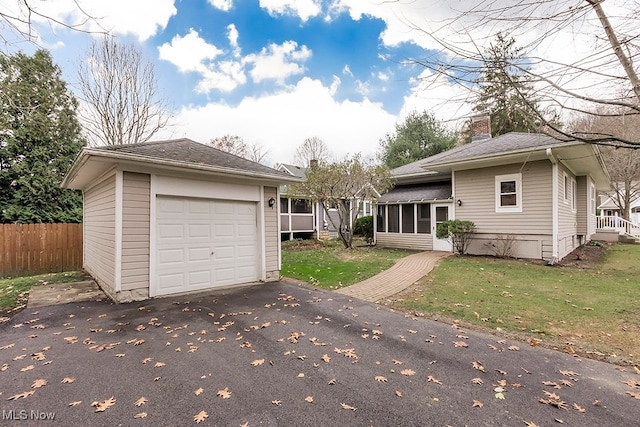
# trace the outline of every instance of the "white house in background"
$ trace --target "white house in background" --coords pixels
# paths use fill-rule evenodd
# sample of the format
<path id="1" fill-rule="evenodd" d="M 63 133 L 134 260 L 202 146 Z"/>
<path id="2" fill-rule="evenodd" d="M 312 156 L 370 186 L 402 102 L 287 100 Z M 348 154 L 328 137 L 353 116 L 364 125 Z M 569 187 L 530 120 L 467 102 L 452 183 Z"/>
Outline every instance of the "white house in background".
<path id="1" fill-rule="evenodd" d="M 281 266 L 278 210 L 279 186 L 284 183 L 298 182 L 299 178 L 187 139 L 179 139 L 138 144 L 83 148 L 62 183 L 62 187 L 82 190 L 84 199 L 83 235 L 84 239 L 83 267 L 110 297 L 121 302 L 243 284 L 278 280 Z"/>
<path id="2" fill-rule="evenodd" d="M 611 216 L 620 217 L 622 216 L 620 208 L 617 206 L 611 197 L 607 195 L 603 195 L 601 198 L 602 203 L 598 207 L 601 216 Z M 629 220 L 636 225 L 640 225 L 640 195 L 635 195 L 631 202 L 630 211 L 630 216 Z"/>
<path id="3" fill-rule="evenodd" d="M 543 134 L 523 133 L 510 133 L 493 138 L 488 135 L 467 144 L 392 170 L 397 186 L 378 200 L 375 239 L 378 246 L 426 250 L 452 250 L 449 241 L 436 239 L 437 224 L 450 219 L 470 220 L 475 223 L 476 231 L 469 248 L 470 254 L 491 254 L 491 245 L 507 236 L 515 241 L 512 256 L 523 258 L 543 259 L 552 263 L 563 258 L 581 244 L 590 240 L 596 231 L 596 193 L 609 189 L 610 179 L 597 146 L 574 141 L 562 141 Z"/>
<path id="4" fill-rule="evenodd" d="M 340 225 L 336 208 L 329 207 L 327 215 L 320 202 L 314 203 L 300 195 L 289 194 L 285 184 L 280 189 L 280 227 L 282 240 L 291 240 L 295 238 L 332 238 L 337 236 L 337 231 L 332 222 L 330 216 L 335 224 Z M 280 163 L 275 165 L 275 169 L 293 176 L 302 180 L 306 179 L 307 168 L 289 164 Z M 373 215 L 373 201 L 356 199 L 347 202 L 351 204 L 358 203 L 359 207 L 358 217 Z"/>

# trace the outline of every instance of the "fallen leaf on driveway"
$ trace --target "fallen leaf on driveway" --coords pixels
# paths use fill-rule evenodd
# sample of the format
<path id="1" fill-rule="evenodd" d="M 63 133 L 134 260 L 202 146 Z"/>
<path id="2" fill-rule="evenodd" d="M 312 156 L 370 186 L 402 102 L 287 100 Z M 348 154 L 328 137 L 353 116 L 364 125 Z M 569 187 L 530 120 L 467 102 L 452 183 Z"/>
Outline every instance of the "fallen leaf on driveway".
<path id="1" fill-rule="evenodd" d="M 134 415 L 134 419 L 137 419 L 146 418 L 148 414 L 146 412 L 142 412 Z"/>
<path id="2" fill-rule="evenodd" d="M 194 391 L 194 394 L 198 396 L 204 392 L 202 391 L 204 391 L 202 387 L 198 388 L 198 389 Z"/>
<path id="3" fill-rule="evenodd" d="M 640 393 L 638 393 L 634 392 L 628 391 L 625 393 L 631 396 L 636 399 L 640 399 Z"/>
<path id="4" fill-rule="evenodd" d="M 22 393 L 11 396 L 8 398 L 6 399 L 8 400 L 12 400 L 23 399 L 34 394 L 35 392 L 35 390 L 30 390 L 32 391 L 27 391 Z"/>
<path id="5" fill-rule="evenodd" d="M 324 362 L 329 363 L 331 359 L 331 358 L 328 354 L 324 354 L 321 358 Z"/>
<path id="6" fill-rule="evenodd" d="M 266 359 L 258 359 L 251 362 L 252 367 L 253 366 L 258 366 L 263 364 L 265 360 Z"/>
<path id="7" fill-rule="evenodd" d="M 430 375 L 427 377 L 427 381 L 442 385 L 442 382 L 439 380 Z"/>
<path id="8" fill-rule="evenodd" d="M 95 412 L 103 412 L 107 409 L 114 405 L 116 403 L 116 399 L 112 396 L 110 398 L 100 402 L 93 402 L 91 406 L 97 407 L 96 408 Z"/>
<path id="9" fill-rule="evenodd" d="M 231 393 L 228 389 L 228 387 L 223 388 L 225 389 L 220 390 L 217 392 L 217 396 L 224 398 L 222 399 L 227 399 L 231 397 Z"/>
<path id="10" fill-rule="evenodd" d="M 472 407 L 476 407 L 481 408 L 483 407 L 483 403 L 477 400 L 474 400 L 473 403 Z"/>
<path id="11" fill-rule="evenodd" d="M 200 411 L 199 413 L 194 416 L 194 421 L 197 423 L 199 423 L 205 420 L 208 416 L 207 412 L 203 411 Z"/>
<path id="12" fill-rule="evenodd" d="M 468 344 L 466 342 L 462 341 L 458 341 L 453 343 L 456 348 L 467 348 L 468 346 Z"/>
<path id="13" fill-rule="evenodd" d="M 47 380 L 43 379 L 37 379 L 32 383 L 31 388 L 37 389 L 35 388 L 40 388 L 46 385 L 47 384 Z"/>
<path id="14" fill-rule="evenodd" d="M 470 381 L 472 381 L 472 383 L 477 384 L 482 384 L 483 382 L 484 381 L 480 378 L 474 378 Z"/>
<path id="15" fill-rule="evenodd" d="M 281 400 L 280 400 L 274 400 L 271 402 L 273 405 L 280 406 L 282 402 Z"/>
<path id="16" fill-rule="evenodd" d="M 382 376 L 375 376 L 375 380 L 378 382 L 386 382 L 388 381 L 386 377 Z"/>
<path id="17" fill-rule="evenodd" d="M 346 410 L 350 410 L 355 411 L 357 410 L 357 408 L 352 406 L 345 403 L 341 403 L 341 407 Z"/>
<path id="18" fill-rule="evenodd" d="M 145 397 L 141 397 L 135 402 L 135 406 L 139 407 L 143 405 L 148 402 L 148 398 L 147 400 Z"/>
<path id="19" fill-rule="evenodd" d="M 34 369 L 34 365 L 30 365 L 26 367 L 20 369 L 21 372 L 24 372 Z"/>
<path id="20" fill-rule="evenodd" d="M 83 402 L 81 401 L 73 401 L 75 402 L 70 402 L 68 405 L 68 406 L 73 407 L 80 405 Z"/>
<path id="21" fill-rule="evenodd" d="M 586 411 L 587 410 L 576 403 L 574 403 L 573 406 L 574 409 L 581 413 L 585 413 Z"/>
<path id="22" fill-rule="evenodd" d="M 403 397 L 403 396 L 402 392 L 401 392 L 397 390 L 396 389 L 395 394 L 398 397 Z"/>
<path id="23" fill-rule="evenodd" d="M 314 401 L 312 396 L 307 396 L 305 399 L 306 402 L 309 403 L 313 403 L 313 401 Z"/>
<path id="24" fill-rule="evenodd" d="M 484 367 L 480 361 L 473 361 L 472 364 L 474 368 L 474 369 L 478 370 L 482 372 L 486 372 Z"/>
<path id="25" fill-rule="evenodd" d="M 401 374 L 407 376 L 412 376 L 416 374 L 416 372 L 414 370 L 410 369 L 405 369 L 401 371 Z"/>

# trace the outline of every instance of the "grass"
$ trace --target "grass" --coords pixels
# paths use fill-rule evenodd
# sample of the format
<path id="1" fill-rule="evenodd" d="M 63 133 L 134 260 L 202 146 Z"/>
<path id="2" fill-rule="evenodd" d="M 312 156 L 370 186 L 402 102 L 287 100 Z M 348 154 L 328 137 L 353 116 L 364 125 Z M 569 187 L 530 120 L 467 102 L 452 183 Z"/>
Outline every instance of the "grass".
<path id="1" fill-rule="evenodd" d="M 582 269 L 566 267 L 553 267 L 515 260 L 505 260 L 480 257 L 448 257 L 426 278 L 394 304 L 395 308 L 422 316 L 459 322 L 463 324 L 519 336 L 534 344 L 539 343 L 566 351 L 619 363 L 637 363 L 640 359 L 640 261 L 640 245 L 615 245 L 610 248 L 595 269 Z"/>
<path id="2" fill-rule="evenodd" d="M 28 300 L 29 291 L 33 287 L 42 286 L 50 284 L 65 283 L 81 280 L 86 280 L 87 276 L 82 272 L 75 271 L 73 272 L 55 273 L 32 276 L 0 279 L 0 316 L 5 316 L 12 315 L 24 308 Z"/>
<path id="3" fill-rule="evenodd" d="M 312 241 L 296 241 L 282 242 L 282 267 L 281 274 L 286 277 L 294 278 L 325 289 L 335 289 L 353 284 L 373 276 L 389 268 L 399 259 L 412 253 L 411 251 L 395 249 L 387 249 L 371 247 L 356 247 L 350 250 L 344 249 L 342 245 L 336 241 L 319 242 L 311 240 Z"/>

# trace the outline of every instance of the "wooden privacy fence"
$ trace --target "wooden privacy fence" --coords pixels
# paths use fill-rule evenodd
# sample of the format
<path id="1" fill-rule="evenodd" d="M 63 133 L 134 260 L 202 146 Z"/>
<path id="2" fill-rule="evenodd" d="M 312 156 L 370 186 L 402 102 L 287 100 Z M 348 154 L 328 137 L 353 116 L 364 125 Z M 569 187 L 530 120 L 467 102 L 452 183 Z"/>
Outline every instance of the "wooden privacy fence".
<path id="1" fill-rule="evenodd" d="M 82 269 L 83 242 L 82 237 L 82 224 L 64 224 L 0 224 L 0 277 L 32 275 L 54 272 L 71 271 Z"/>

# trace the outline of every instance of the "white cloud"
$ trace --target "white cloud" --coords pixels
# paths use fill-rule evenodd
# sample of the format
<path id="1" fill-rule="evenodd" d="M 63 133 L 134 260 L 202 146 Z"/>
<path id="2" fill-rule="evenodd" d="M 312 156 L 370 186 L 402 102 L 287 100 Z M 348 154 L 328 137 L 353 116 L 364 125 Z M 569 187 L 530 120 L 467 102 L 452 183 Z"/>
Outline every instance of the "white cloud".
<path id="1" fill-rule="evenodd" d="M 378 72 L 377 77 L 380 80 L 384 82 L 388 82 L 390 80 L 390 76 L 387 74 L 383 72 Z"/>
<path id="2" fill-rule="evenodd" d="M 214 68 L 213 66 L 209 68 L 202 74 L 203 78 L 196 86 L 196 92 L 206 94 L 215 89 L 224 92 L 231 92 L 237 87 L 246 83 L 246 77 L 242 63 L 234 61 L 222 61 Z"/>
<path id="3" fill-rule="evenodd" d="M 100 33 L 107 31 L 112 34 L 127 35 L 133 35 L 140 41 L 146 40 L 165 28 L 170 18 L 178 13 L 173 0 L 58 0 L 54 1 L 44 1 L 30 2 L 30 6 L 38 13 L 30 15 L 34 23 L 45 23 L 54 27 L 60 26 L 40 16 L 45 16 L 86 31 Z M 23 17 L 28 11 L 20 6 L 24 3 L 20 0 L 9 0 L 2 8 L 9 11 L 18 11 Z"/>
<path id="4" fill-rule="evenodd" d="M 321 0 L 260 0 L 260 7 L 266 9 L 270 15 L 292 15 L 297 16 L 304 22 L 320 14 L 321 12 Z"/>
<path id="5" fill-rule="evenodd" d="M 342 73 L 351 77 L 355 77 L 354 76 L 348 64 L 344 64 L 346 65 L 343 68 Z"/>
<path id="6" fill-rule="evenodd" d="M 234 24 L 229 24 L 227 27 L 227 37 L 229 41 L 230 45 L 233 49 L 234 56 L 238 57 L 242 53 L 238 43 L 239 36 L 239 32 Z"/>
<path id="7" fill-rule="evenodd" d="M 222 11 L 229 11 L 233 6 L 233 0 L 208 0 L 209 3 L 214 7 Z"/>
<path id="8" fill-rule="evenodd" d="M 158 47 L 159 54 L 159 58 L 173 63 L 182 72 L 190 72 L 188 71 L 203 72 L 206 70 L 205 60 L 213 60 L 224 52 L 214 45 L 207 42 L 199 36 L 198 32 L 192 29 L 183 37 L 177 35 L 172 39 L 170 43 L 165 43 Z"/>
<path id="9" fill-rule="evenodd" d="M 330 87 L 326 87 L 319 81 L 304 77 L 294 86 L 288 87 L 269 95 L 260 97 L 246 97 L 236 107 L 221 103 L 213 103 L 200 107 L 184 107 L 176 120 L 181 124 L 173 129 L 173 133 L 162 137 L 188 137 L 201 142 L 207 142 L 213 137 L 226 134 L 239 135 L 247 142 L 258 143 L 269 149 L 269 159 L 271 163 L 292 161 L 295 150 L 307 137 L 317 135 L 324 141 L 338 158 L 358 152 L 371 156 L 377 151 L 379 139 L 392 130 L 397 118 L 385 111 L 381 104 L 372 102 L 366 99 L 360 102 L 345 101 L 337 102 L 332 95 L 332 86 L 337 83 L 335 79 Z"/>
<path id="10" fill-rule="evenodd" d="M 294 41 L 285 41 L 281 46 L 274 43 L 262 49 L 259 54 L 251 54 L 245 57 L 245 62 L 253 65 L 250 75 L 255 82 L 260 82 L 266 80 L 274 80 L 282 84 L 287 77 L 304 73 L 304 67 L 297 62 L 303 62 L 311 57 L 311 51 L 304 45 L 298 49 L 298 44 Z"/>

